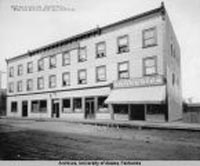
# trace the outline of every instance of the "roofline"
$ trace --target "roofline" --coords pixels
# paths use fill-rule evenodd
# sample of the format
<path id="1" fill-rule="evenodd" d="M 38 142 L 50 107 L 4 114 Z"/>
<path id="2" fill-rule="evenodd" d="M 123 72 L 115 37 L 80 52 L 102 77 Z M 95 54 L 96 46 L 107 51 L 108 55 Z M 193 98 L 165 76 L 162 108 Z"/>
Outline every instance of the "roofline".
<path id="1" fill-rule="evenodd" d="M 159 12 L 164 15 L 166 10 L 165 11 L 164 3 L 162 2 L 160 7 L 134 16 L 122 20 L 108 25 L 106 25 L 102 27 L 98 27 L 76 35 L 69 37 L 65 39 L 54 42 L 38 48 L 32 50 L 28 50 L 27 53 L 22 54 L 18 56 L 13 57 L 5 60 L 8 64 L 10 61 L 25 57 L 26 56 L 31 56 L 38 53 L 54 48 L 60 46 L 74 42 L 78 42 L 77 41 L 82 39 L 87 38 L 94 35 L 100 35 L 102 31 L 115 26 L 120 26 L 118 25 L 124 24 L 128 22 L 137 20 L 145 17 Z"/>

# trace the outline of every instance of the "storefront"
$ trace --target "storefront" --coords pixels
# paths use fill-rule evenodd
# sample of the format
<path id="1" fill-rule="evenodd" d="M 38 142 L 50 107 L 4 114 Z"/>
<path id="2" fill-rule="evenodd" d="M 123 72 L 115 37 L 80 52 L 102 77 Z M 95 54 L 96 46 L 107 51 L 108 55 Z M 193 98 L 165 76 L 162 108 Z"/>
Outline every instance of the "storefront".
<path id="1" fill-rule="evenodd" d="M 126 80 L 122 80 L 116 81 L 113 85 L 113 89 L 108 97 L 105 102 L 112 105 L 112 109 L 113 119 L 120 120 L 136 120 L 159 121 L 165 121 L 167 117 L 167 113 L 166 92 L 166 87 L 164 84 L 164 80 L 162 76 L 154 76 L 152 77 L 146 77 Z"/>

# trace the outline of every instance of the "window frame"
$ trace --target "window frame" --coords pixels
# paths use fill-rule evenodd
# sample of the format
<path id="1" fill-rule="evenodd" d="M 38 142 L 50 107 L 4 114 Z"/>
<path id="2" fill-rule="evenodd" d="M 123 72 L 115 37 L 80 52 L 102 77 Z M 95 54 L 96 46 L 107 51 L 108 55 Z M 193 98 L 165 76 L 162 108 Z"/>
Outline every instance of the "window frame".
<path id="1" fill-rule="evenodd" d="M 130 50 L 129 46 L 130 42 L 129 44 L 129 35 L 127 34 L 120 36 L 117 37 L 117 53 L 120 54 L 129 52 L 129 48 Z M 127 42 L 126 49 L 124 51 L 120 51 L 120 40 L 124 38 L 127 38 Z"/>
<path id="2" fill-rule="evenodd" d="M 38 72 L 43 71 L 44 71 L 44 58 L 40 58 L 42 59 L 39 59 L 37 65 L 38 63 Z M 40 62 L 42 62 L 42 67 L 41 69 Z"/>
<path id="3" fill-rule="evenodd" d="M 78 50 L 78 62 L 81 63 L 87 61 L 87 47 L 85 45 L 84 47 L 80 47 Z M 85 59 L 81 59 L 80 56 L 81 58 L 80 54 L 81 56 L 81 50 L 84 49 L 85 51 Z"/>
<path id="4" fill-rule="evenodd" d="M 40 90 L 44 89 L 44 77 L 38 77 L 37 80 L 37 89 Z M 43 86 L 41 88 L 39 82 L 40 78 L 42 80 L 42 84 Z"/>
<path id="5" fill-rule="evenodd" d="M 156 46 L 158 45 L 157 41 L 158 43 L 157 34 L 157 27 L 155 26 L 148 28 L 142 30 L 142 48 L 146 48 Z M 154 33 L 154 37 L 153 37 L 155 41 L 153 44 L 145 44 L 145 41 L 151 39 L 149 38 L 150 39 L 145 39 L 145 33 L 149 31 L 153 31 L 151 30 L 155 31 L 152 33 Z"/>
<path id="6" fill-rule="evenodd" d="M 8 85 L 8 92 L 10 93 L 14 93 L 14 82 L 9 82 Z M 12 88 L 11 89 L 11 87 L 12 87 Z"/>
<path id="7" fill-rule="evenodd" d="M 107 81 L 107 74 L 106 65 L 100 65 L 102 66 L 97 66 L 96 69 L 96 82 L 103 82 Z M 98 71 L 100 68 L 104 68 L 104 75 L 105 79 L 101 80 L 99 78 Z"/>
<path id="8" fill-rule="evenodd" d="M 52 55 L 50 56 L 49 57 L 49 69 L 53 69 L 57 67 L 57 56 L 56 55 Z M 55 65 L 52 65 L 51 63 L 51 59 L 52 59 L 55 58 Z"/>
<path id="9" fill-rule="evenodd" d="M 77 74 L 78 78 L 78 85 L 87 84 L 87 70 L 85 69 L 79 69 L 78 72 L 78 76 Z M 85 73 L 85 82 L 84 83 L 80 83 L 80 73 L 84 71 Z"/>
<path id="10" fill-rule="evenodd" d="M 28 62 L 27 65 L 27 72 L 28 74 L 33 73 L 33 62 L 31 61 L 32 62 Z M 31 66 L 32 67 L 29 66 L 30 64 Z"/>
<path id="11" fill-rule="evenodd" d="M 63 87 L 70 86 L 71 82 L 70 76 L 70 72 L 66 72 L 62 73 L 62 85 Z M 69 81 L 68 79 L 69 84 L 64 85 L 64 75 L 69 75 Z"/>
<path id="12" fill-rule="evenodd" d="M 26 85 L 27 83 L 26 88 L 27 91 L 32 91 L 33 89 L 33 79 L 27 79 Z M 31 87 L 30 89 L 29 84 L 31 81 Z"/>
<path id="13" fill-rule="evenodd" d="M 12 66 L 13 67 L 9 67 L 9 76 L 10 78 L 14 77 L 14 67 Z"/>
<path id="14" fill-rule="evenodd" d="M 22 80 L 17 81 L 17 92 L 22 92 L 23 91 L 23 83 Z M 20 88 L 20 87 L 22 87 Z M 20 86 L 21 85 L 21 86 Z"/>
<path id="15" fill-rule="evenodd" d="M 71 64 L 71 56 L 70 51 L 66 51 L 62 53 L 62 66 L 66 66 Z M 65 63 L 65 59 L 68 59 L 70 61 L 67 63 Z M 66 53 L 69 57 L 67 58 L 65 58 Z"/>
<path id="16" fill-rule="evenodd" d="M 158 68 L 157 64 L 158 66 L 157 61 L 157 56 L 153 56 L 149 57 L 143 58 L 143 76 L 151 76 L 159 74 L 158 73 L 158 69 L 156 68 Z M 145 61 L 147 60 L 151 60 L 149 59 L 154 59 L 155 61 L 155 66 L 154 64 L 155 68 L 155 73 L 151 74 L 147 74 L 146 71 L 147 67 L 145 65 Z"/>
<path id="17" fill-rule="evenodd" d="M 23 75 L 23 65 L 21 64 L 19 64 L 17 68 L 17 75 L 19 76 Z M 20 69 L 21 67 L 21 71 Z"/>
<path id="18" fill-rule="evenodd" d="M 96 53 L 96 57 L 97 59 L 101 58 L 106 57 L 106 42 L 105 41 L 101 41 L 101 42 L 96 43 L 95 47 Z M 100 45 L 103 44 L 104 46 L 104 50 L 100 52 L 99 52 L 98 47 Z M 105 54 L 103 56 L 99 56 L 99 53 L 103 53 Z"/>
<path id="19" fill-rule="evenodd" d="M 129 79 L 130 78 L 130 74 L 129 61 L 124 61 L 122 62 L 118 62 L 118 78 L 117 76 L 118 80 L 125 79 Z M 120 65 L 124 64 L 127 63 L 127 69 L 128 77 L 126 78 L 120 78 Z"/>
<path id="20" fill-rule="evenodd" d="M 49 76 L 49 88 L 56 88 L 57 85 L 56 76 L 57 75 L 53 74 Z M 53 85 L 55 86 L 52 86 L 52 80 L 50 79 L 55 78 L 55 83 Z"/>
<path id="21" fill-rule="evenodd" d="M 11 101 L 11 112 L 13 113 L 17 113 L 18 111 L 18 102 L 16 101 Z M 16 110 L 14 112 L 13 109 L 13 104 L 15 104 Z"/>

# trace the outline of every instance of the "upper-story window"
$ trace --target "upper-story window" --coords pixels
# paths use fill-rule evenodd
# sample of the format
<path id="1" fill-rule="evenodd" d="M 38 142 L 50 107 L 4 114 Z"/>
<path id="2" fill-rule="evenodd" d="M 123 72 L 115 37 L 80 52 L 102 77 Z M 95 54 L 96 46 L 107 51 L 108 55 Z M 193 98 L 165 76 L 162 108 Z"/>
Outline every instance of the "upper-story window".
<path id="1" fill-rule="evenodd" d="M 14 67 L 10 67 L 9 70 L 9 77 L 14 77 Z"/>
<path id="2" fill-rule="evenodd" d="M 32 73 L 33 71 L 33 62 L 28 62 L 27 65 L 27 73 Z"/>
<path id="3" fill-rule="evenodd" d="M 96 56 L 97 58 L 101 58 L 106 56 L 106 43 L 104 42 L 100 42 L 96 44 Z"/>
<path id="4" fill-rule="evenodd" d="M 39 77 L 37 81 L 37 84 L 38 90 L 44 89 L 44 78 L 43 77 Z"/>
<path id="5" fill-rule="evenodd" d="M 63 66 L 71 64 L 70 63 L 70 52 L 68 51 L 69 52 L 64 52 L 62 55 L 63 62 Z"/>
<path id="6" fill-rule="evenodd" d="M 69 72 L 65 72 L 64 74 L 63 72 L 62 79 L 62 85 L 65 86 L 69 86 L 70 84 L 70 73 Z"/>
<path id="7" fill-rule="evenodd" d="M 14 91 L 14 83 L 12 82 L 11 81 L 8 85 L 8 89 L 9 93 L 13 93 Z"/>
<path id="8" fill-rule="evenodd" d="M 117 49 L 118 53 L 128 52 L 129 50 L 129 40 L 128 35 L 126 35 L 118 37 L 117 41 L 118 45 L 118 51 Z"/>
<path id="9" fill-rule="evenodd" d="M 52 55 L 54 56 L 50 56 L 49 61 L 49 68 L 51 69 L 52 68 L 56 68 L 56 55 Z"/>
<path id="10" fill-rule="evenodd" d="M 106 66 L 100 66 L 96 68 L 96 72 L 97 76 L 96 74 L 96 80 L 97 82 L 106 81 Z"/>
<path id="11" fill-rule="evenodd" d="M 22 91 L 22 81 L 18 81 L 17 84 L 17 91 L 20 92 Z"/>
<path id="12" fill-rule="evenodd" d="M 55 88 L 56 86 L 56 75 L 50 75 L 49 78 L 49 88 Z"/>
<path id="13" fill-rule="evenodd" d="M 81 47 L 83 48 L 79 48 L 78 61 L 79 62 L 83 62 L 87 60 L 87 52 L 86 47 Z"/>
<path id="14" fill-rule="evenodd" d="M 118 79 L 128 79 L 129 77 L 129 63 L 127 62 L 122 62 L 118 64 Z"/>
<path id="15" fill-rule="evenodd" d="M 22 65 L 18 65 L 18 73 L 17 71 L 18 75 L 19 76 L 23 74 L 23 66 Z"/>
<path id="16" fill-rule="evenodd" d="M 143 48 L 157 45 L 157 31 L 156 27 L 154 27 L 147 29 L 143 30 Z"/>
<path id="17" fill-rule="evenodd" d="M 157 57 L 155 56 L 153 57 L 149 57 L 144 59 L 143 63 L 144 67 L 143 66 L 144 71 L 144 75 L 152 75 L 157 74 Z"/>
<path id="18" fill-rule="evenodd" d="M 27 82 L 27 91 L 32 91 L 33 89 L 33 80 L 32 79 L 28 79 Z"/>
<path id="19" fill-rule="evenodd" d="M 42 58 L 43 59 L 39 59 L 38 62 L 38 71 L 43 71 L 44 69 L 44 59 Z"/>
<path id="20" fill-rule="evenodd" d="M 81 70 L 79 70 L 78 73 L 78 84 L 86 84 L 87 82 L 87 74 L 85 69 Z"/>

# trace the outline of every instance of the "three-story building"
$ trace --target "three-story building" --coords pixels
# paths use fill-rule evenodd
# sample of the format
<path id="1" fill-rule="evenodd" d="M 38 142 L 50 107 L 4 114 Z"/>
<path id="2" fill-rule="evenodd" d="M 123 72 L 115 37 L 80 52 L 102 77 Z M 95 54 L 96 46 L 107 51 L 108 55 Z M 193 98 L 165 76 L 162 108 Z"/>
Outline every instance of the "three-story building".
<path id="1" fill-rule="evenodd" d="M 163 4 L 160 7 L 152 10 L 135 16 L 103 27 L 99 27 L 91 30 L 28 52 L 22 55 L 7 59 L 8 73 L 7 115 L 17 117 L 56 117 L 74 119 L 83 119 L 87 118 L 100 119 L 146 120 L 155 121 L 170 121 L 177 120 L 182 118 L 182 110 L 180 50 L 175 34 Z"/>

